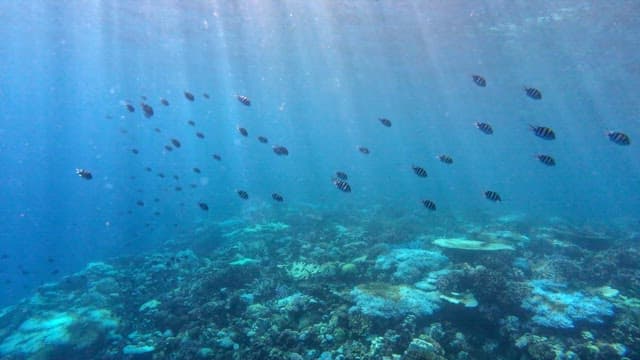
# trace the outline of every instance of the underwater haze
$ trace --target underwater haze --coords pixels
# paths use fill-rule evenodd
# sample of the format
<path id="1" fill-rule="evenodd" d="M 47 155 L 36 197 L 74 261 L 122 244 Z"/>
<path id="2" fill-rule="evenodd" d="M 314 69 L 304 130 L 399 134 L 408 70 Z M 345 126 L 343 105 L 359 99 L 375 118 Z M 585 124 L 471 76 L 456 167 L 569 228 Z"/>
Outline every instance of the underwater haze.
<path id="1" fill-rule="evenodd" d="M 626 300 L 640 297 L 640 271 L 637 258 L 640 221 L 640 110 L 637 89 L 640 78 L 640 3 L 633 1 L 175 1 L 7 1 L 0 3 L 0 168 L 0 283 L 0 306 L 10 306 L 0 314 L 0 355 L 9 358 L 194 358 L 381 359 L 387 357 L 450 359 L 543 358 L 540 338 L 561 329 L 555 344 L 543 344 L 561 358 L 599 358 L 570 346 L 572 336 L 610 346 L 611 359 L 640 356 L 638 339 L 599 337 L 597 327 L 629 335 L 638 310 Z M 203 311 L 193 316 L 213 322 L 208 338 L 184 319 L 151 324 L 155 320 L 198 307 L 206 286 L 227 316 L 224 320 Z M 67 330 L 63 325 L 89 317 L 100 336 L 76 344 L 72 333 L 45 335 L 27 328 Z M 326 318 L 301 318 L 303 313 L 333 314 L 340 306 L 348 311 L 334 317 L 333 333 L 317 333 L 317 342 L 301 339 Z M 55 325 L 33 325 L 34 319 L 10 315 L 16 305 L 39 310 Z M 429 292 L 434 301 L 424 305 L 425 293 L 378 309 L 367 296 L 381 296 L 388 302 L 413 291 Z M 466 320 L 457 319 L 454 294 L 475 294 L 476 306 L 463 306 Z M 277 336 L 256 324 L 276 314 L 295 320 L 295 326 L 279 318 Z M 202 279 L 201 274 L 244 274 L 236 288 L 220 279 Z M 161 264 L 169 285 L 148 284 Z M 491 275 L 500 290 L 482 295 L 474 285 L 491 283 Z M 503 286 L 518 299 L 508 304 L 491 302 L 504 295 Z M 446 333 L 467 335 L 466 345 L 454 345 Z M 559 305 L 580 313 L 547 317 Z M 139 315 L 145 329 L 124 322 L 132 312 Z M 578 279 L 567 268 L 601 274 Z M 608 286 L 625 300 L 592 290 Z M 53 293 L 67 304 L 42 300 Z M 179 290 L 187 280 L 202 287 Z M 587 309 L 571 307 L 574 302 L 593 305 Z M 477 279 L 478 267 L 492 273 Z M 492 340 L 479 339 L 487 328 Z M 179 297 L 182 305 L 165 306 Z"/>

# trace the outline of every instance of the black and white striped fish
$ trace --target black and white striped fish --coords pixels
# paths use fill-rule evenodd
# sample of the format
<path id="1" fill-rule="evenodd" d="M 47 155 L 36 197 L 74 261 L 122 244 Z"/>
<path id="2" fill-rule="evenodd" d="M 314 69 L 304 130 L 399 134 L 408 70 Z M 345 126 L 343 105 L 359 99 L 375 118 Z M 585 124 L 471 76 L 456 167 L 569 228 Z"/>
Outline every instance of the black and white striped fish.
<path id="1" fill-rule="evenodd" d="M 194 101 L 195 97 L 194 96 L 191 92 L 187 91 L 184 91 L 184 95 L 186 99 L 190 101 Z"/>
<path id="2" fill-rule="evenodd" d="M 488 190 L 489 191 L 485 191 L 484 194 L 485 198 L 489 200 L 494 202 L 498 202 L 502 201 L 501 197 L 497 192 Z"/>
<path id="3" fill-rule="evenodd" d="M 477 128 L 485 134 L 489 135 L 493 134 L 493 129 L 491 125 L 487 123 L 481 122 L 476 122 L 475 125 Z"/>
<path id="4" fill-rule="evenodd" d="M 244 200 L 247 200 L 249 197 L 248 193 L 246 191 L 242 190 L 237 190 L 237 193 L 240 198 Z"/>
<path id="5" fill-rule="evenodd" d="M 425 208 L 430 209 L 428 210 L 435 211 L 436 209 L 436 204 L 431 200 L 426 199 L 421 201 Z"/>
<path id="6" fill-rule="evenodd" d="M 542 99 L 542 95 L 541 93 L 538 89 L 530 87 L 524 87 L 525 94 L 529 97 L 535 100 L 540 100 Z"/>
<path id="7" fill-rule="evenodd" d="M 472 75 L 472 80 L 473 78 L 474 83 L 480 87 L 486 87 L 487 83 L 485 78 L 479 75 Z"/>
<path id="8" fill-rule="evenodd" d="M 277 202 L 283 202 L 284 200 L 283 196 L 278 193 L 273 193 L 272 195 L 272 199 Z"/>
<path id="9" fill-rule="evenodd" d="M 542 126 L 539 126 L 529 125 L 535 136 L 539 137 L 546 140 L 553 140 L 557 137 L 556 136 L 554 132 L 551 128 Z"/>
<path id="10" fill-rule="evenodd" d="M 237 127 L 237 129 L 242 136 L 246 137 L 248 136 L 248 132 L 245 128 L 241 127 Z"/>
<path id="11" fill-rule="evenodd" d="M 135 108 L 132 104 L 128 103 L 125 104 L 126 109 L 130 112 L 135 112 Z"/>
<path id="12" fill-rule="evenodd" d="M 284 146 L 278 145 L 276 145 L 272 147 L 274 153 L 279 156 L 286 156 L 289 154 L 288 149 Z"/>
<path id="13" fill-rule="evenodd" d="M 370 154 L 370 150 L 366 147 L 362 146 L 359 146 L 358 149 L 361 153 L 366 155 Z"/>
<path id="14" fill-rule="evenodd" d="M 391 127 L 392 125 L 391 121 L 389 119 L 385 118 L 379 118 L 379 120 L 382 124 L 383 125 L 386 127 Z"/>
<path id="15" fill-rule="evenodd" d="M 140 104 L 142 108 L 144 116 L 147 118 L 151 118 L 154 114 L 154 112 L 153 108 L 149 105 L 143 102 L 143 103 Z"/>
<path id="16" fill-rule="evenodd" d="M 453 158 L 450 156 L 446 154 L 442 154 L 437 156 L 437 158 L 442 162 L 449 165 L 453 163 Z"/>
<path id="17" fill-rule="evenodd" d="M 268 143 L 268 138 L 267 138 L 264 136 L 258 136 L 257 138 L 260 143 Z"/>
<path id="18" fill-rule="evenodd" d="M 237 95 L 237 100 L 241 103 L 246 106 L 250 106 L 251 104 L 251 103 L 250 99 L 246 96 L 241 95 Z"/>
<path id="19" fill-rule="evenodd" d="M 552 156 L 544 154 L 540 154 L 536 155 L 536 157 L 540 162 L 548 166 L 555 166 L 556 164 L 555 160 Z"/>
<path id="20" fill-rule="evenodd" d="M 342 191 L 343 192 L 351 192 L 351 188 L 347 181 L 341 179 L 335 178 L 332 181 L 336 188 Z"/>
<path id="21" fill-rule="evenodd" d="M 612 142 L 616 144 L 626 146 L 626 145 L 630 145 L 631 141 L 629 136 L 624 133 L 616 131 L 610 131 L 606 134 Z"/>
<path id="22" fill-rule="evenodd" d="M 415 174 L 420 177 L 427 177 L 427 172 L 424 168 L 414 165 L 412 165 L 412 168 Z"/>

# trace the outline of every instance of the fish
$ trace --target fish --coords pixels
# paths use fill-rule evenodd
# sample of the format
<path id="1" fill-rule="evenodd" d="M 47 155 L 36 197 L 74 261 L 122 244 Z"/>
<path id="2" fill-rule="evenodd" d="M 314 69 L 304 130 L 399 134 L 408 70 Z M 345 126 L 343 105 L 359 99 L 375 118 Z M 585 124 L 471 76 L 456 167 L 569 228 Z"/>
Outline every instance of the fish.
<path id="1" fill-rule="evenodd" d="M 191 92 L 187 91 L 184 91 L 184 95 L 186 99 L 190 101 L 194 101 L 195 97 L 194 96 Z"/>
<path id="2" fill-rule="evenodd" d="M 191 187 L 192 188 L 197 188 L 197 184 L 192 183 L 188 185 Z"/>
<path id="3" fill-rule="evenodd" d="M 189 124 L 187 125 L 194 126 L 196 125 L 194 121 L 193 120 L 189 120 L 187 123 Z"/>
<path id="4" fill-rule="evenodd" d="M 244 200 L 247 200 L 249 197 L 248 193 L 246 191 L 242 190 L 237 190 L 237 193 L 240 198 Z"/>
<path id="5" fill-rule="evenodd" d="M 412 165 L 412 168 L 415 174 L 420 177 L 424 177 L 423 178 L 428 176 L 427 172 L 424 168 L 414 165 Z"/>
<path id="6" fill-rule="evenodd" d="M 156 198 L 153 199 L 153 201 L 157 203 L 158 201 L 159 203 L 160 199 L 156 197 Z"/>
<path id="7" fill-rule="evenodd" d="M 389 119 L 385 118 L 379 118 L 379 120 L 382 124 L 383 125 L 386 127 L 391 127 L 392 125 L 391 121 Z"/>
<path id="8" fill-rule="evenodd" d="M 169 106 L 170 105 L 167 99 L 163 98 L 162 97 L 160 101 L 161 103 L 161 104 L 165 106 Z"/>
<path id="9" fill-rule="evenodd" d="M 525 86 L 524 89 L 526 95 L 531 98 L 535 100 L 541 100 L 542 98 L 542 96 L 541 92 L 537 89 L 536 88 L 528 87 Z"/>
<path id="10" fill-rule="evenodd" d="M 237 95 L 237 100 L 241 103 L 246 106 L 250 106 L 251 104 L 251 100 L 246 96 L 241 95 Z"/>
<path id="11" fill-rule="evenodd" d="M 338 179 L 344 180 L 348 180 L 348 176 L 345 172 L 341 171 L 336 171 L 336 173 L 335 174 Z"/>
<path id="12" fill-rule="evenodd" d="M 146 96 L 142 95 L 141 97 L 140 95 L 141 100 L 146 101 L 147 101 L 148 98 Z"/>
<path id="13" fill-rule="evenodd" d="M 182 187 L 178 186 L 177 186 L 174 188 L 176 192 L 178 192 L 182 191 Z"/>
<path id="14" fill-rule="evenodd" d="M 218 154 L 213 154 L 212 157 L 214 160 L 221 161 L 221 156 Z"/>
<path id="15" fill-rule="evenodd" d="M 241 127 L 237 127 L 237 129 L 242 136 L 246 137 L 248 136 L 248 132 L 245 128 Z"/>
<path id="16" fill-rule="evenodd" d="M 370 154 L 370 150 L 366 147 L 362 146 L 358 146 L 358 150 L 363 154 L 368 154 L 366 155 Z"/>
<path id="17" fill-rule="evenodd" d="M 161 129 L 159 128 L 155 128 L 154 131 L 158 133 L 162 132 L 161 131 Z"/>
<path id="18" fill-rule="evenodd" d="M 143 102 L 141 105 L 143 112 L 143 113 L 146 118 L 150 118 L 154 115 L 154 111 L 152 107 L 149 105 Z"/>
<path id="19" fill-rule="evenodd" d="M 336 178 L 335 177 L 332 181 L 335 187 L 341 191 L 344 192 L 351 192 L 351 188 L 348 182 L 344 180 Z"/>
<path id="20" fill-rule="evenodd" d="M 135 203 L 139 206 L 142 207 L 144 206 L 144 202 L 141 200 L 139 200 Z"/>
<path id="21" fill-rule="evenodd" d="M 89 170 L 78 168 L 76 168 L 76 174 L 80 177 L 84 178 L 86 180 L 90 180 L 93 178 L 92 174 Z"/>
<path id="22" fill-rule="evenodd" d="M 258 136 L 257 138 L 259 142 L 264 143 L 268 143 L 268 139 L 266 137 L 262 136 Z"/>
<path id="23" fill-rule="evenodd" d="M 556 164 L 555 160 L 552 156 L 544 154 L 540 154 L 536 155 L 536 157 L 540 162 L 548 166 L 555 166 Z"/>
<path id="24" fill-rule="evenodd" d="M 630 145 L 631 141 L 629 136 L 626 134 L 621 132 L 615 131 L 610 131 L 606 134 L 609 138 L 609 140 L 616 144 L 625 146 Z"/>
<path id="25" fill-rule="evenodd" d="M 165 178 L 165 174 L 161 172 L 156 175 L 161 178 Z"/>
<path id="26" fill-rule="evenodd" d="M 278 193 L 273 193 L 272 195 L 272 199 L 277 202 L 283 202 L 284 200 L 283 196 Z"/>
<path id="27" fill-rule="evenodd" d="M 202 173 L 201 172 L 201 171 L 198 167 L 194 167 L 193 169 L 193 173 L 194 172 L 198 174 Z"/>
<path id="28" fill-rule="evenodd" d="M 196 132 L 196 136 L 201 139 L 204 139 L 205 137 L 205 135 L 201 132 Z"/>
<path id="29" fill-rule="evenodd" d="M 132 104 L 128 103 L 126 103 L 125 106 L 128 111 L 132 113 L 135 112 L 135 108 Z"/>
<path id="30" fill-rule="evenodd" d="M 502 201 L 501 197 L 498 193 L 494 191 L 488 190 L 489 191 L 485 191 L 484 194 L 485 198 L 489 200 L 494 202 L 498 202 Z"/>
<path id="31" fill-rule="evenodd" d="M 481 122 L 476 122 L 475 125 L 479 130 L 488 135 L 494 134 L 493 133 L 493 129 L 491 125 L 487 123 Z"/>
<path id="32" fill-rule="evenodd" d="M 274 153 L 279 156 L 287 156 L 289 153 L 287 148 L 283 146 L 279 145 L 275 145 L 272 149 L 273 149 Z"/>
<path id="33" fill-rule="evenodd" d="M 201 210 L 206 211 L 210 210 L 209 209 L 209 208 L 207 204 L 203 202 L 199 202 L 198 205 L 199 206 Z"/>
<path id="34" fill-rule="evenodd" d="M 173 177 L 175 180 L 179 180 L 179 176 L 177 175 L 173 175 Z"/>
<path id="35" fill-rule="evenodd" d="M 174 150 L 172 149 L 174 148 L 169 145 L 166 145 L 164 146 L 165 150 L 170 151 Z"/>
<path id="36" fill-rule="evenodd" d="M 442 162 L 449 165 L 453 163 L 453 158 L 450 156 L 445 154 L 442 154 L 437 156 L 437 158 Z"/>
<path id="37" fill-rule="evenodd" d="M 145 167 L 145 169 L 147 172 L 151 172 L 152 170 L 152 168 L 150 167 Z"/>
<path id="38" fill-rule="evenodd" d="M 486 87 L 487 83 L 486 84 L 486 79 L 482 76 L 473 74 L 472 77 L 473 82 L 480 87 Z"/>
<path id="39" fill-rule="evenodd" d="M 425 208 L 430 209 L 428 210 L 435 211 L 436 209 L 436 204 L 431 200 L 426 199 L 421 201 Z"/>
<path id="40" fill-rule="evenodd" d="M 203 93 L 203 97 L 206 99 L 210 99 L 210 95 L 207 93 Z"/>
<path id="41" fill-rule="evenodd" d="M 529 125 L 535 136 L 539 137 L 546 140 L 553 140 L 557 137 L 556 136 L 554 132 L 551 128 L 542 126 L 539 126 Z"/>
<path id="42" fill-rule="evenodd" d="M 52 275 L 56 275 L 60 273 L 60 270 L 59 269 L 55 269 L 51 271 L 50 274 Z"/>
<path id="43" fill-rule="evenodd" d="M 132 151 L 131 152 L 134 154 L 139 154 L 139 150 L 135 148 L 134 148 L 130 150 Z"/>
<path id="44" fill-rule="evenodd" d="M 177 148 L 181 147 L 181 145 L 180 141 L 174 138 L 172 138 L 171 141 L 172 144 Z"/>

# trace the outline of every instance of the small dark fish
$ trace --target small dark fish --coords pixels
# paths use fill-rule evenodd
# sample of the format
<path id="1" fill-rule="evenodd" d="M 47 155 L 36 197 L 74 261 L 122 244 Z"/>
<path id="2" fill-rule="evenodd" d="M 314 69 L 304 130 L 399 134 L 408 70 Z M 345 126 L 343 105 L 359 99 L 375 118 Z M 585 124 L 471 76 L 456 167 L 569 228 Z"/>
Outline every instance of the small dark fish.
<path id="1" fill-rule="evenodd" d="M 132 151 L 131 152 L 134 154 L 139 154 L 139 150 L 135 148 L 134 148 L 130 150 Z"/>
<path id="2" fill-rule="evenodd" d="M 287 156 L 289 153 L 287 148 L 283 146 L 279 145 L 274 145 L 273 148 L 274 153 L 279 156 Z"/>
<path id="3" fill-rule="evenodd" d="M 251 103 L 250 99 L 246 96 L 241 95 L 237 95 L 237 100 L 241 103 L 246 106 L 250 106 L 251 104 Z"/>
<path id="4" fill-rule="evenodd" d="M 182 187 L 178 186 L 177 186 L 173 189 L 177 192 L 178 192 L 182 191 Z"/>
<path id="5" fill-rule="evenodd" d="M 205 135 L 201 132 L 196 132 L 196 136 L 201 139 L 204 139 L 205 137 Z"/>
<path id="6" fill-rule="evenodd" d="M 191 187 L 192 188 L 197 188 L 197 184 L 192 183 L 188 185 Z"/>
<path id="7" fill-rule="evenodd" d="M 76 168 L 76 174 L 81 177 L 87 180 L 91 180 L 92 178 L 93 177 L 91 172 L 85 169 Z"/>
<path id="8" fill-rule="evenodd" d="M 485 78 L 479 75 L 472 75 L 473 82 L 480 87 L 486 87 L 487 83 Z"/>
<path id="9" fill-rule="evenodd" d="M 156 197 L 156 198 L 153 199 L 153 201 L 157 203 L 158 201 L 159 203 L 160 199 Z"/>
<path id="10" fill-rule="evenodd" d="M 140 96 L 141 100 L 146 101 L 147 101 L 147 97 L 143 95 L 144 96 Z"/>
<path id="11" fill-rule="evenodd" d="M 171 138 L 171 143 L 177 148 L 181 147 L 181 145 L 180 141 L 174 138 L 172 140 Z"/>
<path id="12" fill-rule="evenodd" d="M 444 154 L 442 154 L 438 156 L 438 159 L 442 162 L 449 165 L 453 163 L 453 160 L 451 156 Z"/>
<path id="13" fill-rule="evenodd" d="M 544 154 L 540 154 L 536 155 L 536 157 L 540 162 L 548 166 L 555 166 L 556 164 L 555 160 L 552 156 Z"/>
<path id="14" fill-rule="evenodd" d="M 190 101 L 194 101 L 195 97 L 194 96 L 191 92 L 185 91 L 184 94 L 185 98 Z"/>
<path id="15" fill-rule="evenodd" d="M 424 206 L 425 207 L 430 210 L 433 211 L 437 210 L 436 209 L 436 205 L 433 201 L 426 199 L 421 201 Z"/>
<path id="16" fill-rule="evenodd" d="M 616 131 L 610 131 L 606 134 L 612 142 L 616 144 L 625 146 L 630 145 L 631 141 L 629 136 L 624 133 Z"/>
<path id="17" fill-rule="evenodd" d="M 212 156 L 214 160 L 221 161 L 221 156 L 218 154 L 213 154 Z"/>
<path id="18" fill-rule="evenodd" d="M 524 90 L 527 96 L 535 100 L 539 100 L 542 98 L 542 94 L 541 93 L 538 89 L 529 87 L 524 87 Z"/>
<path id="19" fill-rule="evenodd" d="M 551 128 L 542 126 L 537 126 L 529 125 L 535 136 L 539 137 L 546 140 L 553 140 L 557 137 L 556 136 L 554 132 Z"/>
<path id="20" fill-rule="evenodd" d="M 246 191 L 242 190 L 237 190 L 237 193 L 240 198 L 244 200 L 247 200 L 249 197 L 248 193 Z"/>
<path id="21" fill-rule="evenodd" d="M 173 149 L 174 148 L 169 145 L 165 145 L 164 148 L 168 151 L 172 151 Z"/>
<path id="22" fill-rule="evenodd" d="M 9 257 L 9 255 L 5 253 L 3 253 L 0 257 L 0 259 L 5 260 L 3 259 L 8 259 Z"/>
<path id="23" fill-rule="evenodd" d="M 427 177 L 427 171 L 423 168 L 418 166 L 412 165 L 412 168 L 415 174 L 420 177 Z"/>
<path id="24" fill-rule="evenodd" d="M 502 201 L 501 197 L 497 192 L 493 191 L 485 191 L 484 194 L 485 198 L 489 200 L 494 202 L 498 202 Z"/>
<path id="25" fill-rule="evenodd" d="M 272 195 L 272 199 L 277 202 L 283 202 L 284 200 L 283 196 L 278 193 L 273 193 Z"/>
<path id="26" fill-rule="evenodd" d="M 351 188 L 347 181 L 341 179 L 335 178 L 332 181 L 335 187 L 343 192 L 351 192 Z"/>
<path id="27" fill-rule="evenodd" d="M 137 205 L 141 207 L 144 206 L 144 202 L 142 200 L 138 200 L 136 203 Z"/>
<path id="28" fill-rule="evenodd" d="M 120 129 L 120 133 L 123 134 L 127 134 L 128 132 L 128 130 L 124 129 Z"/>
<path id="29" fill-rule="evenodd" d="M 268 139 L 266 137 L 262 136 L 258 136 L 257 138 L 259 142 L 264 143 L 268 143 Z"/>
<path id="30" fill-rule="evenodd" d="M 126 109 L 130 112 L 135 112 L 135 108 L 132 104 L 128 103 L 126 104 L 125 105 Z"/>
<path id="31" fill-rule="evenodd" d="M 210 97 L 208 93 L 203 93 L 203 97 L 206 99 L 210 99 Z"/>
<path id="32" fill-rule="evenodd" d="M 49 273 L 52 275 L 56 275 L 60 273 L 60 270 L 56 269 L 53 270 Z"/>
<path id="33" fill-rule="evenodd" d="M 248 136 L 248 132 L 245 128 L 241 127 L 237 127 L 237 129 L 242 136 L 246 137 Z"/>
<path id="34" fill-rule="evenodd" d="M 488 135 L 489 135 L 493 134 L 493 130 L 491 125 L 487 123 L 481 122 L 476 122 L 475 125 L 479 130 Z"/>
<path id="35" fill-rule="evenodd" d="M 339 171 L 338 170 L 335 174 L 338 179 L 344 180 L 348 180 L 348 176 L 345 172 Z"/>
<path id="36" fill-rule="evenodd" d="M 154 111 L 152 107 L 149 105 L 145 103 L 141 103 L 141 105 L 144 115 L 146 118 L 150 118 L 154 115 Z"/>
<path id="37" fill-rule="evenodd" d="M 170 105 L 167 99 L 163 98 L 162 97 L 160 101 L 161 103 L 161 104 L 165 106 L 169 106 Z"/>
<path id="38" fill-rule="evenodd" d="M 158 133 L 162 132 L 161 131 L 161 129 L 159 128 L 155 128 L 154 131 Z"/>
<path id="39" fill-rule="evenodd" d="M 175 180 L 179 180 L 179 176 L 177 175 L 173 175 L 173 177 Z"/>
<path id="40" fill-rule="evenodd" d="M 391 121 L 389 119 L 385 118 L 379 118 L 379 120 L 382 124 L 383 125 L 386 127 L 391 127 L 392 125 Z"/>
<path id="41" fill-rule="evenodd" d="M 160 216 L 161 213 L 158 211 L 154 211 L 154 216 Z"/>
<path id="42" fill-rule="evenodd" d="M 366 147 L 362 146 L 359 146 L 358 149 L 362 154 L 370 154 L 370 150 Z"/>
<path id="43" fill-rule="evenodd" d="M 47 258 L 47 262 L 50 263 L 56 262 L 55 261 L 55 259 L 53 257 L 49 256 Z"/>
<path id="44" fill-rule="evenodd" d="M 196 125 L 194 121 L 193 120 L 189 120 L 187 123 L 189 124 L 187 125 L 194 126 Z"/>
<path id="45" fill-rule="evenodd" d="M 206 211 L 210 210 L 209 209 L 209 208 L 207 204 L 203 202 L 199 202 L 198 205 L 199 206 L 201 210 Z"/>
<path id="46" fill-rule="evenodd" d="M 153 169 L 149 167 L 145 167 L 145 169 L 147 172 L 151 172 L 152 170 Z"/>
<path id="47" fill-rule="evenodd" d="M 193 168 L 193 172 L 194 172 L 198 174 L 202 173 L 201 172 L 201 170 L 199 168 L 195 167 Z"/>
<path id="48" fill-rule="evenodd" d="M 161 172 L 156 175 L 161 178 L 165 178 L 165 174 Z"/>

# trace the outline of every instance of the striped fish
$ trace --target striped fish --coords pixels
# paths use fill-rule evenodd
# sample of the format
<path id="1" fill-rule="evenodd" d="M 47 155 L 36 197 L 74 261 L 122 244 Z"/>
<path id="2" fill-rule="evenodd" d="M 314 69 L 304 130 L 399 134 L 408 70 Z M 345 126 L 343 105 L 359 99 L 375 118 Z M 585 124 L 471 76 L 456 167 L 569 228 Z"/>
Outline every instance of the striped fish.
<path id="1" fill-rule="evenodd" d="M 342 191 L 343 192 L 351 192 L 351 188 L 349 184 L 345 180 L 337 179 L 339 178 L 334 178 L 332 181 L 336 188 Z"/>
<path id="2" fill-rule="evenodd" d="M 186 99 L 190 101 L 194 101 L 195 97 L 194 96 L 191 92 L 187 91 L 184 91 L 184 95 Z"/>
<path id="3" fill-rule="evenodd" d="M 370 154 L 370 150 L 366 147 L 362 146 L 359 146 L 358 149 L 360 152 L 366 155 Z"/>
<path id="4" fill-rule="evenodd" d="M 480 87 L 486 87 L 487 84 L 485 78 L 479 75 L 472 75 L 472 80 L 473 78 L 474 83 Z"/>
<path id="5" fill-rule="evenodd" d="M 493 134 L 493 130 L 491 125 L 487 123 L 481 122 L 476 122 L 475 125 L 479 130 L 488 135 L 489 135 Z"/>
<path id="6" fill-rule="evenodd" d="M 279 145 L 276 145 L 272 147 L 274 153 L 279 156 L 287 156 L 289 153 L 287 148 L 283 146 Z"/>
<path id="7" fill-rule="evenodd" d="M 435 211 L 436 209 L 436 205 L 433 201 L 426 199 L 421 201 L 425 208 L 430 209 L 428 210 Z"/>
<path id="8" fill-rule="evenodd" d="M 244 200 L 247 200 L 249 197 L 248 193 L 246 191 L 242 190 L 237 190 L 237 193 L 240 198 Z"/>
<path id="9" fill-rule="evenodd" d="M 238 127 L 237 129 L 242 136 L 246 137 L 248 136 L 248 132 L 245 128 L 241 127 Z"/>
<path id="10" fill-rule="evenodd" d="M 527 96 L 535 100 L 540 100 L 542 99 L 542 95 L 540 91 L 538 89 L 529 87 L 524 87 L 524 90 Z"/>
<path id="11" fill-rule="evenodd" d="M 536 155 L 536 157 L 540 162 L 548 166 L 555 166 L 556 164 L 555 160 L 552 156 L 544 154 L 540 154 Z"/>
<path id="12" fill-rule="evenodd" d="M 557 137 L 556 136 L 554 132 L 551 128 L 542 126 L 539 126 L 529 125 L 535 136 L 539 137 L 546 140 L 553 140 Z"/>
<path id="13" fill-rule="evenodd" d="M 391 121 L 389 119 L 385 118 L 379 118 L 379 120 L 382 124 L 383 125 L 386 127 L 391 127 L 392 125 Z"/>
<path id="14" fill-rule="evenodd" d="M 250 99 L 246 96 L 241 95 L 237 95 L 237 100 L 241 103 L 246 106 L 250 106 L 251 104 L 251 103 Z"/>
<path id="15" fill-rule="evenodd" d="M 498 202 L 502 201 L 501 197 L 497 192 L 488 190 L 489 191 L 485 191 L 484 194 L 485 198 L 489 200 L 494 202 Z"/>
<path id="16" fill-rule="evenodd" d="M 277 202 L 283 202 L 284 200 L 283 196 L 278 193 L 273 193 L 272 195 L 272 199 Z"/>
<path id="17" fill-rule="evenodd" d="M 442 154 L 437 157 L 441 162 L 442 162 L 449 165 L 453 163 L 453 160 L 451 156 L 444 154 Z"/>
<path id="18" fill-rule="evenodd" d="M 630 137 L 624 133 L 616 131 L 610 131 L 606 134 L 612 142 L 616 144 L 625 146 L 630 145 Z"/>
<path id="19" fill-rule="evenodd" d="M 420 177 L 427 177 L 427 171 L 423 168 L 418 166 L 412 165 L 412 170 L 413 168 L 414 173 Z"/>

